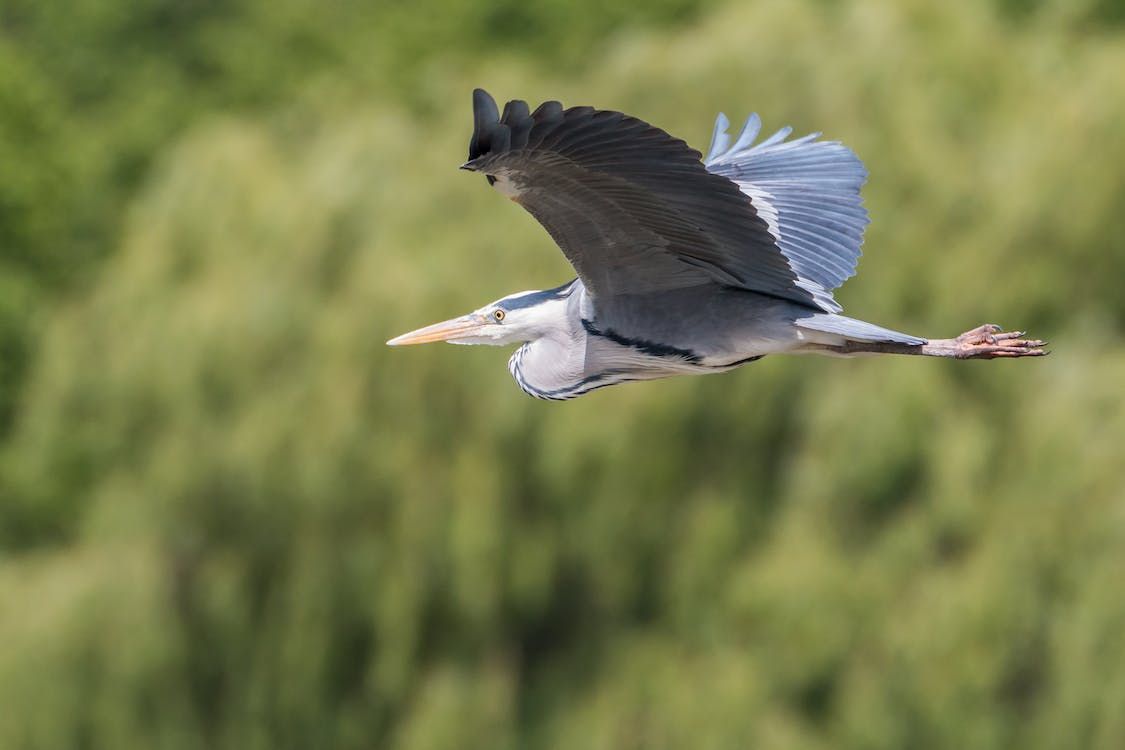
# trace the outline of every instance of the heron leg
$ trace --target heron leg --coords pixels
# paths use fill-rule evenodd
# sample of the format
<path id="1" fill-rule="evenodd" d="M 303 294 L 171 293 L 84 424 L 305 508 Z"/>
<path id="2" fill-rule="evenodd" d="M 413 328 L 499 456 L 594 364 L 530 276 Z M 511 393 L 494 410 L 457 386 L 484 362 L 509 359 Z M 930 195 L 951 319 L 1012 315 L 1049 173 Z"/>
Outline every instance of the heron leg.
<path id="1" fill-rule="evenodd" d="M 840 346 L 821 346 L 816 348 L 835 354 L 848 355 L 871 353 L 884 353 L 944 357 L 960 359 L 986 359 L 1034 356 L 1042 356 L 1048 353 L 1043 347 L 1047 342 L 1039 340 L 1022 338 L 1026 333 L 1019 331 L 1003 332 L 999 325 L 986 324 L 966 332 L 952 339 L 932 339 L 921 345 L 916 345 L 888 342 L 849 341 Z"/>
<path id="2" fill-rule="evenodd" d="M 960 359 L 987 359 L 1032 356 L 1042 356 L 1048 353 L 1043 347 L 1046 342 L 1040 340 L 1023 338 L 1026 333 L 1019 331 L 1003 332 L 1000 326 L 993 324 L 986 324 L 966 332 L 953 339 L 932 340 L 920 347 L 922 355 L 950 357 Z"/>

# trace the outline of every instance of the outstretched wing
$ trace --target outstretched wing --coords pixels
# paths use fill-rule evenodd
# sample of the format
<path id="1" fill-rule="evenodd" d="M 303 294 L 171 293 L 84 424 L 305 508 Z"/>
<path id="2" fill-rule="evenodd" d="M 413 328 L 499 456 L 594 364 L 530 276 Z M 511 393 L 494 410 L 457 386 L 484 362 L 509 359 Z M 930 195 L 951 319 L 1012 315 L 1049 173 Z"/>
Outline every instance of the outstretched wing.
<path id="1" fill-rule="evenodd" d="M 767 221 L 770 234 L 803 283 L 820 288 L 826 296 L 855 273 L 868 216 L 859 193 L 867 174 L 859 158 L 840 142 L 817 141 L 818 133 L 786 142 L 792 128 L 784 128 L 757 145 L 752 145 L 761 130 L 761 121 L 756 114 L 751 115 L 733 146 L 727 133 L 728 119 L 720 113 L 716 122 L 711 147 L 704 164 L 709 171 L 734 181 L 753 203 L 760 217 Z"/>
<path id="2" fill-rule="evenodd" d="M 531 113 L 525 101 L 509 101 L 501 116 L 492 97 L 478 88 L 473 95 L 475 125 L 465 169 L 483 172 L 494 186 L 524 207 L 546 228 L 594 296 L 640 293 L 712 283 L 752 290 L 833 311 L 838 308 L 816 279 L 802 278 L 770 229 L 768 217 L 755 210 L 754 201 L 726 176 L 708 171 L 701 161 L 701 154 L 667 133 L 640 120 L 618 112 L 579 107 L 564 110 L 558 102 L 546 102 Z"/>

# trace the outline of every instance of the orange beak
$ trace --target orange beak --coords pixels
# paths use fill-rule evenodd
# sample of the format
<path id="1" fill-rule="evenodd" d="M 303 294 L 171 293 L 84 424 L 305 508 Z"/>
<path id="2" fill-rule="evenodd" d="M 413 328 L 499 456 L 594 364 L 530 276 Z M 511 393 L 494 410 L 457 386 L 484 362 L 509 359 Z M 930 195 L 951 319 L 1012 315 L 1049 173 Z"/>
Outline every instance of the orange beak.
<path id="1" fill-rule="evenodd" d="M 390 346 L 396 346 L 420 344 L 445 341 L 454 342 L 461 338 L 471 336 L 479 332 L 484 325 L 477 315 L 470 314 L 421 328 L 399 336 L 385 342 Z"/>

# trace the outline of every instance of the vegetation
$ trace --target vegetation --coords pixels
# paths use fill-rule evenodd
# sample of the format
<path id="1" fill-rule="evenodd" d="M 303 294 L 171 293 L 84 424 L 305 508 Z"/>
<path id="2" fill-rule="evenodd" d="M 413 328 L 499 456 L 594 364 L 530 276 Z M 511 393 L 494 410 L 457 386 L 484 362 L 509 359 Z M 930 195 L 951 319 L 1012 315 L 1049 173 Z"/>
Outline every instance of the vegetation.
<path id="1" fill-rule="evenodd" d="M 751 4 L 664 0 L 627 12 L 596 2 L 391 4 L 11 1 L 0 12 L 0 643 L 0 748 L 249 748 L 1117 748 L 1125 744 L 1125 296 L 1125 36 L 1117 3 L 760 0 Z M 1046 361 L 967 363 L 897 359 L 768 358 L 732 374 L 612 387 L 561 405 L 520 395 L 497 349 L 446 347 L 388 350 L 385 339 L 518 289 L 557 286 L 571 271 L 534 220 L 455 167 L 465 155 L 472 85 L 497 94 L 625 109 L 704 147 L 716 109 L 846 141 L 867 161 L 872 222 L 859 275 L 839 295 L 855 315 L 922 335 L 949 335 L 992 319 L 1053 340 Z"/>

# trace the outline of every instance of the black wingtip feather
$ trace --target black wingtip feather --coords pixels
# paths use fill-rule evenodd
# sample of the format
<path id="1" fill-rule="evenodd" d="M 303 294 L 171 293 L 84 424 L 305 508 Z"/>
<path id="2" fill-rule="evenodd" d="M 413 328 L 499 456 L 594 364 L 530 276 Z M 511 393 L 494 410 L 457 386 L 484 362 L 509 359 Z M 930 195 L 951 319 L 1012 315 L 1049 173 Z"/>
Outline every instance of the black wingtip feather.
<path id="1" fill-rule="evenodd" d="M 521 121 L 529 117 L 530 113 L 528 104 L 522 100 L 511 100 L 505 106 L 501 117 L 501 121 L 507 124 L 511 125 Z"/>
<path id="2" fill-rule="evenodd" d="M 525 148 L 529 146 L 529 137 L 534 126 L 561 122 L 563 118 L 563 106 L 557 101 L 545 101 L 532 114 L 526 101 L 516 99 L 506 103 L 501 114 L 492 96 L 478 87 L 473 93 L 474 130 L 469 145 L 469 160 L 463 168 L 473 169 L 473 161 L 490 154 Z"/>
<path id="3" fill-rule="evenodd" d="M 531 116 L 528 104 L 522 100 L 512 100 L 505 107 L 502 122 L 508 126 L 511 134 L 509 148 L 513 150 L 523 149 L 527 146 L 530 133 L 535 123 Z"/>
<path id="4" fill-rule="evenodd" d="M 560 102 L 551 100 L 542 103 L 531 115 L 535 122 L 538 123 L 562 119 L 563 108 Z"/>
<path id="5" fill-rule="evenodd" d="M 499 121 L 499 112 L 495 101 L 490 94 L 480 88 L 476 88 L 473 92 L 472 103 L 473 101 L 474 129 L 469 148 L 469 160 L 471 161 L 489 150 L 490 145 L 488 140 L 489 126 Z"/>

